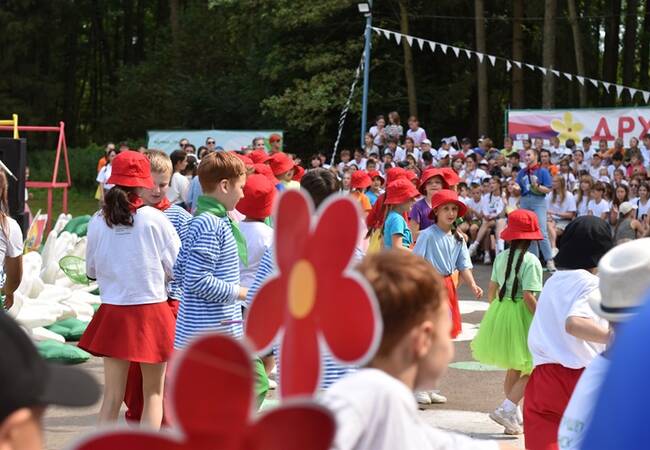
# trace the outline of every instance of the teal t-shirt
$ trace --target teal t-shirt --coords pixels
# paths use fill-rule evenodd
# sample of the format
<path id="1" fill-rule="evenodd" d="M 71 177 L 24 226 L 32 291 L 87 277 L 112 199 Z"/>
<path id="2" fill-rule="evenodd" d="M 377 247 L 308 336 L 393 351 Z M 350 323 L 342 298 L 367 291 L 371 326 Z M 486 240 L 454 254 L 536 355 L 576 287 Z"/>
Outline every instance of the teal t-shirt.
<path id="1" fill-rule="evenodd" d="M 403 246 L 408 248 L 412 243 L 412 236 L 410 230 L 406 221 L 401 214 L 394 211 L 390 211 L 386 218 L 383 231 L 384 233 L 384 248 L 392 248 L 392 241 L 393 235 L 402 235 L 402 242 Z"/>
<path id="2" fill-rule="evenodd" d="M 532 253 L 526 251 L 519 273 L 519 284 L 518 291 L 514 297 L 516 299 L 523 298 L 523 291 L 528 291 L 537 293 L 541 292 L 543 283 L 543 270 L 539 259 Z M 494 262 L 491 278 L 492 281 L 498 284 L 500 289 L 506 281 L 505 279 L 508 257 L 511 250 L 509 249 L 498 254 Z M 515 254 L 512 263 L 510 276 L 507 282 L 506 289 L 504 297 L 512 298 L 511 291 L 515 276 L 515 270 L 520 251 L 515 249 Z"/>

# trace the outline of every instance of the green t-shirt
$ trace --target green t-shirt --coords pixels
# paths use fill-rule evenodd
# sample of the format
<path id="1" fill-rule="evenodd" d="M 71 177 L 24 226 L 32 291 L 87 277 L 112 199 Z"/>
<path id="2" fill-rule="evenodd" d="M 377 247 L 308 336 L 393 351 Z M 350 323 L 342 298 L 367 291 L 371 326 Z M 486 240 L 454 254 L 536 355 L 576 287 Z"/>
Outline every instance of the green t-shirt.
<path id="1" fill-rule="evenodd" d="M 523 291 L 528 291 L 537 293 L 541 292 L 543 283 L 543 270 L 538 258 L 530 252 L 526 252 L 519 273 L 518 291 L 514 298 L 517 299 L 523 298 Z M 498 254 L 495 259 L 492 271 L 491 280 L 499 285 L 499 290 L 505 282 L 505 278 L 509 253 L 510 249 Z M 520 251 L 515 249 L 515 254 L 512 263 L 510 276 L 507 282 L 507 286 L 504 297 L 511 298 L 511 291 L 515 276 L 515 270 Z"/>

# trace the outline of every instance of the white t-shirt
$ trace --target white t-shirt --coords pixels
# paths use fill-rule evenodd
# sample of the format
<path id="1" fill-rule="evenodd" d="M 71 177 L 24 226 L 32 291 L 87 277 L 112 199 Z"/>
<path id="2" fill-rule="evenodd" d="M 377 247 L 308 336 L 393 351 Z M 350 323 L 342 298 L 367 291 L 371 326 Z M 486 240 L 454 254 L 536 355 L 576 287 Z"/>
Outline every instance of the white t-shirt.
<path id="1" fill-rule="evenodd" d="M 172 224 L 163 212 L 149 206 L 145 206 L 138 209 L 134 217 L 133 226 L 119 226 L 108 227 L 101 212 L 97 212 L 89 222 L 86 255 L 86 272 L 89 277 L 97 280 L 101 292 L 100 296 L 103 303 L 118 305 L 131 305 L 157 303 L 167 301 L 166 283 L 172 278 L 174 264 L 180 247 L 180 240 Z"/>
<path id="2" fill-rule="evenodd" d="M 405 148 L 399 147 L 398 147 L 396 151 L 394 156 L 394 160 L 398 162 L 405 161 L 408 154 L 409 154 L 406 150 Z M 415 148 L 411 153 L 413 155 L 416 160 L 416 162 L 420 161 L 420 159 L 421 155 L 419 150 Z"/>
<path id="3" fill-rule="evenodd" d="M 481 184 L 484 178 L 490 177 L 483 169 L 478 168 L 470 172 L 464 169 L 460 174 L 460 178 L 464 179 L 469 187 L 472 184 Z"/>
<path id="4" fill-rule="evenodd" d="M 533 359 L 533 366 L 544 364 L 559 364 L 568 368 L 579 369 L 585 367 L 599 354 L 605 350 L 605 345 L 584 341 L 566 333 L 566 322 L 569 317 L 580 317 L 592 319 L 603 326 L 608 325 L 606 321 L 595 314 L 588 302 L 588 296 L 600 287 L 598 277 L 585 270 L 562 270 L 553 274 L 547 281 L 543 288 L 538 301 L 536 311 L 529 331 L 528 342 Z"/>
<path id="5" fill-rule="evenodd" d="M 610 365 L 610 361 L 601 355 L 598 355 L 591 363 L 582 374 L 575 388 L 562 418 L 558 433 L 558 444 L 560 449 L 565 450 L 578 450 L 582 447 L 583 439 L 592 419 L 595 405 L 603 382 Z"/>
<path id="6" fill-rule="evenodd" d="M 482 206 L 483 202 L 482 199 L 478 202 L 473 199 L 471 196 L 466 199 L 468 200 L 464 202 L 468 208 L 478 213 L 482 212 Z M 480 217 L 478 217 L 470 213 L 471 219 L 476 220 L 480 219 Z"/>
<path id="7" fill-rule="evenodd" d="M 262 222 L 256 221 L 240 221 L 239 227 L 246 240 L 248 259 L 248 266 L 244 266 L 240 260 L 240 285 L 249 289 L 253 282 L 262 257 L 267 249 L 272 246 L 274 234 L 272 228 Z"/>
<path id="8" fill-rule="evenodd" d="M 500 214 L 504 209 L 504 204 L 503 199 L 499 196 L 492 195 L 488 194 L 482 198 L 481 207 L 481 211 L 484 216 L 488 216 L 494 218 Z"/>
<path id="9" fill-rule="evenodd" d="M 13 218 L 6 216 L 7 224 L 7 231 L 8 235 L 0 230 L 0 265 L 7 256 L 13 258 L 20 256 L 23 252 L 23 235 L 20 226 Z"/>
<path id="10" fill-rule="evenodd" d="M 111 184 L 106 184 L 106 181 L 110 178 L 112 171 L 112 165 L 110 164 L 106 164 L 99 172 L 97 177 L 96 180 L 98 183 L 102 184 L 105 190 L 110 190 L 110 189 L 115 186 Z"/>
<path id="11" fill-rule="evenodd" d="M 559 213 L 576 212 L 577 210 L 576 205 L 575 198 L 572 193 L 567 191 L 563 202 L 560 202 L 560 196 L 558 195 L 555 202 L 552 201 L 552 192 L 549 192 L 546 196 L 547 210 L 552 216 L 555 220 L 560 220 L 560 217 L 556 215 Z"/>
<path id="12" fill-rule="evenodd" d="M 369 130 L 369 133 L 373 136 L 373 140 L 374 144 L 378 146 L 382 146 L 385 144 L 384 139 L 385 138 L 381 136 L 379 128 L 375 125 L 376 126 L 372 126 Z"/>
<path id="13" fill-rule="evenodd" d="M 475 440 L 463 435 L 441 430 L 431 426 L 421 419 L 413 393 L 399 380 L 378 369 L 366 368 L 348 375 L 331 386 L 319 399 L 335 416 L 337 427 L 332 450 L 451 450 L 490 449 L 495 450 L 499 447 L 496 442 Z"/>
<path id="14" fill-rule="evenodd" d="M 602 167 L 602 165 L 597 167 L 592 166 L 590 163 L 588 171 L 592 178 L 596 180 L 600 178 L 600 171 Z"/>
<path id="15" fill-rule="evenodd" d="M 576 203 L 577 215 L 578 217 L 588 215 L 589 211 L 588 209 L 589 203 L 589 196 L 587 195 L 583 195 L 582 200 L 579 204 L 576 197 Z"/>
<path id="16" fill-rule="evenodd" d="M 183 203 L 187 201 L 187 197 L 190 181 L 183 175 L 179 172 L 175 172 L 172 176 L 169 188 L 166 195 L 169 201 L 173 204 Z"/>
<path id="17" fill-rule="evenodd" d="M 348 164 L 348 166 L 355 165 L 360 170 L 365 170 L 366 168 L 367 160 L 366 158 L 362 158 L 359 162 L 354 159 L 351 160 Z"/>
<path id="18" fill-rule="evenodd" d="M 406 134 L 408 138 L 409 137 L 412 138 L 416 147 L 420 146 L 423 140 L 427 138 L 426 133 L 424 129 L 420 127 L 419 127 L 414 131 L 409 128 L 409 129 Z"/>
<path id="19" fill-rule="evenodd" d="M 641 219 L 643 215 L 647 215 L 650 209 L 650 200 L 646 201 L 645 205 L 641 202 L 639 198 L 637 198 L 634 202 L 633 204 L 637 205 L 638 208 L 636 214 L 637 219 Z"/>
<path id="20" fill-rule="evenodd" d="M 589 201 L 587 208 L 589 214 L 598 217 L 602 217 L 602 214 L 608 213 L 610 210 L 610 205 L 608 201 L 602 198 L 598 204 L 594 199 Z"/>

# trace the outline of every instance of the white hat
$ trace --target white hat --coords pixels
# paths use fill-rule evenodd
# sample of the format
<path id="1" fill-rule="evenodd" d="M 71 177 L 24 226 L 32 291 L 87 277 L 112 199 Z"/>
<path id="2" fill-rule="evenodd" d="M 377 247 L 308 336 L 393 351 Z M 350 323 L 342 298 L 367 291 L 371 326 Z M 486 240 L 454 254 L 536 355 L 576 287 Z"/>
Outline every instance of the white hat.
<path id="1" fill-rule="evenodd" d="M 598 265 L 599 289 L 590 294 L 589 303 L 593 310 L 600 316 L 611 322 L 622 322 L 633 316 L 641 305 L 650 286 L 650 238 L 643 238 L 618 245 L 605 254 L 601 259 Z"/>
<path id="2" fill-rule="evenodd" d="M 624 202 L 619 205 L 619 210 L 620 214 L 625 215 L 629 213 L 630 211 L 638 209 L 638 206 L 628 201 Z"/>
<path id="3" fill-rule="evenodd" d="M 445 150 L 439 150 L 438 153 L 438 159 L 443 159 L 449 156 L 449 152 Z"/>
<path id="4" fill-rule="evenodd" d="M 421 144 L 425 144 L 432 145 L 432 142 L 428 139 L 424 139 L 421 143 Z"/>
<path id="5" fill-rule="evenodd" d="M 488 161 L 486 159 L 482 159 L 479 163 L 479 165 L 489 165 Z"/>

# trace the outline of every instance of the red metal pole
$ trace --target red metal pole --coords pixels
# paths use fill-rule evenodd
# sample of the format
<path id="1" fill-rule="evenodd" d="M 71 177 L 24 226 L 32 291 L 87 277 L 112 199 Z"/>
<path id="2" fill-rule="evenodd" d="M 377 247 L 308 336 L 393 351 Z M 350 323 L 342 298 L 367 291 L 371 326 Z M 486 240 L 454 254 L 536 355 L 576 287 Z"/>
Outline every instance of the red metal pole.
<path id="1" fill-rule="evenodd" d="M 56 183 L 57 181 L 58 176 L 59 160 L 62 146 L 63 138 L 64 137 L 62 133 L 63 131 L 61 127 L 61 125 L 58 130 L 59 132 L 59 137 L 57 145 L 57 149 L 56 153 L 54 166 L 52 179 L 52 183 Z"/>
<path id="2" fill-rule="evenodd" d="M 69 162 L 67 144 L 65 137 L 65 128 L 64 130 L 65 125 L 63 121 L 61 121 L 60 124 L 61 129 L 60 133 L 63 138 L 63 152 L 67 178 L 66 181 L 68 186 L 72 186 L 72 182 L 71 178 Z"/>
<path id="3" fill-rule="evenodd" d="M 67 214 L 68 212 L 68 187 L 64 187 L 63 190 L 63 212 Z"/>
<path id="4" fill-rule="evenodd" d="M 46 230 L 44 235 L 47 236 L 53 223 L 52 218 L 52 206 L 53 202 L 52 195 L 52 188 L 48 188 L 47 201 L 47 210 L 48 218 L 46 224 Z"/>

